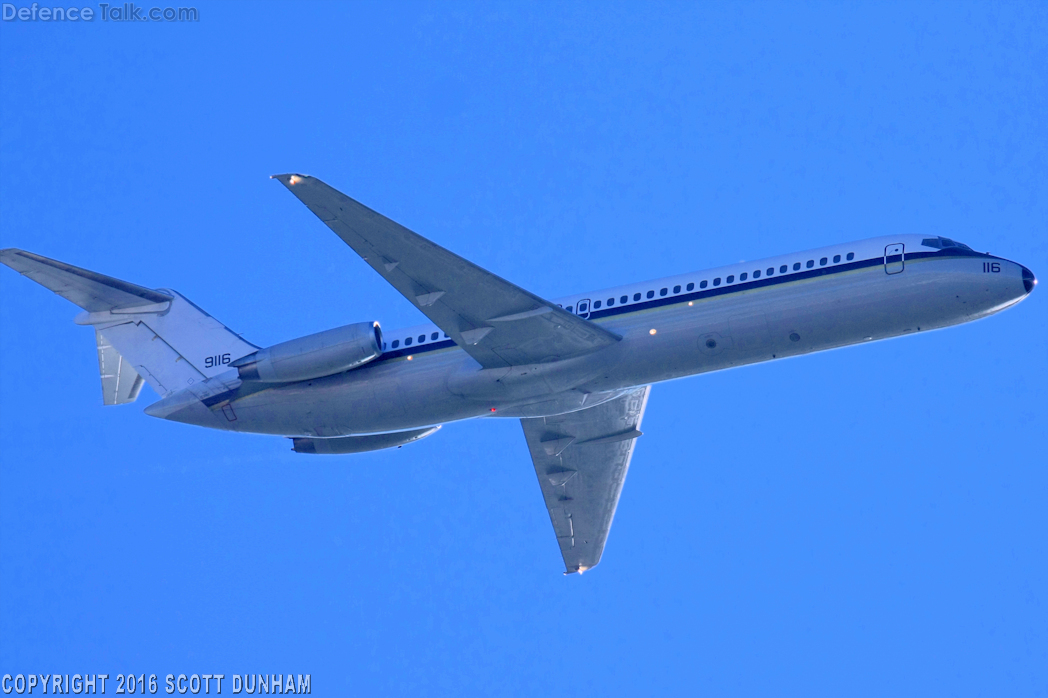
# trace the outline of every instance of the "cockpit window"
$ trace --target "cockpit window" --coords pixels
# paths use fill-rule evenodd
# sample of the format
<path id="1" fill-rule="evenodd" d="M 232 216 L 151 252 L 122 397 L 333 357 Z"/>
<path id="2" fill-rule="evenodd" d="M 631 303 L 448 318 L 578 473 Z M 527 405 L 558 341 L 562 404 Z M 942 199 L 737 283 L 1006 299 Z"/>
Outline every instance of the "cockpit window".
<path id="1" fill-rule="evenodd" d="M 969 246 L 940 236 L 940 237 L 922 239 L 922 246 L 931 247 L 939 249 L 957 248 L 969 251 L 974 251 Z"/>

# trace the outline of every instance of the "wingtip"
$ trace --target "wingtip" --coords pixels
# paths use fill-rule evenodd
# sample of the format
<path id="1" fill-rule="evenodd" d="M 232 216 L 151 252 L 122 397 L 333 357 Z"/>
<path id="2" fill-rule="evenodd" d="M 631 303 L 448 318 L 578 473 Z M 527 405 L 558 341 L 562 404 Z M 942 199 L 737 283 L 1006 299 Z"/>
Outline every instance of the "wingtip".
<path id="1" fill-rule="evenodd" d="M 574 568 L 570 568 L 565 571 L 564 574 L 566 576 L 578 573 L 580 575 L 593 568 L 592 566 L 580 565 Z"/>
<path id="2" fill-rule="evenodd" d="M 283 174 L 275 174 L 270 176 L 270 179 L 276 179 L 287 186 L 293 186 L 306 179 L 312 179 L 311 176 L 298 173 L 285 173 Z"/>
<path id="3" fill-rule="evenodd" d="M 17 248 L 5 248 L 0 250 L 0 263 L 1 263 L 12 268 L 16 268 L 14 265 L 19 257 L 28 257 L 32 258 L 32 254 Z"/>

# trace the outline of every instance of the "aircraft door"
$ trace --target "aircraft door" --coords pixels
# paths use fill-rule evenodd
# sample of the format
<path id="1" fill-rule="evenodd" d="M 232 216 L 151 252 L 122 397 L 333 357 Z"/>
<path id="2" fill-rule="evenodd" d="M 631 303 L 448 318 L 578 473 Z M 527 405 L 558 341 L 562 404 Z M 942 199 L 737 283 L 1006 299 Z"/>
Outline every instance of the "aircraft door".
<path id="1" fill-rule="evenodd" d="M 591 304 L 590 299 L 583 299 L 577 302 L 576 314 L 580 317 L 587 319 L 589 318 L 591 310 Z"/>
<path id="2" fill-rule="evenodd" d="M 886 275 L 901 273 L 904 269 L 904 244 L 900 243 L 885 246 L 884 262 Z"/>

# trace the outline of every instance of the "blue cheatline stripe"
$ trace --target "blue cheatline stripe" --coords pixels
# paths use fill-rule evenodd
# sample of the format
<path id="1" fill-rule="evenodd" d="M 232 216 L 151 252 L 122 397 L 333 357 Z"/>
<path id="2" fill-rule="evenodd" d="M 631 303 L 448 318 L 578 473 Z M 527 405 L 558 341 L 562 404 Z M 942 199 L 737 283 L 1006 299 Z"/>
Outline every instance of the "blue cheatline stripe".
<path id="1" fill-rule="evenodd" d="M 649 310 L 676 304 L 730 294 L 807 279 L 844 273 L 861 269 L 882 266 L 885 262 L 884 256 L 868 259 L 787 273 L 780 275 L 670 296 L 643 300 L 612 308 L 604 308 L 590 313 L 590 319 L 600 319 Z M 368 366 L 405 357 L 409 355 L 413 356 L 456 347 L 454 340 L 446 339 L 425 344 L 412 348 L 402 348 L 384 353 Z M 273 384 L 245 382 L 239 388 L 204 399 L 203 403 L 212 409 L 227 401 L 231 401 L 281 385 Z M 912 253 L 904 255 L 907 261 L 928 258 L 942 259 L 972 256 L 993 259 L 1002 259 L 992 255 L 950 247 L 948 252 L 941 251 Z M 902 255 L 890 256 L 887 261 L 899 261 Z"/>
<path id="2" fill-rule="evenodd" d="M 590 320 L 597 320 L 703 299 L 726 296 L 748 290 L 820 277 L 826 277 L 885 264 L 885 257 L 874 258 L 798 271 L 788 271 L 783 275 L 734 283 L 728 285 L 681 293 L 676 296 L 648 299 L 611 308 L 604 308 L 590 312 Z M 413 356 L 457 347 L 454 340 L 449 339 L 385 352 L 366 366 L 371 366 L 407 356 Z M 221 403 L 280 386 L 282 384 L 244 383 L 239 388 L 214 395 L 203 400 L 204 405 L 214 409 Z M 990 259 L 1002 259 L 994 256 L 958 248 L 951 248 L 948 253 L 940 252 L 928 252 L 912 253 L 904 257 L 908 261 L 923 259 L 946 259 L 958 257 L 980 257 Z M 889 262 L 898 262 L 901 254 L 887 258 Z"/>
<path id="3" fill-rule="evenodd" d="M 881 266 L 885 263 L 884 256 L 869 259 L 793 272 L 775 276 L 670 296 L 643 300 L 612 308 L 604 308 L 590 313 L 590 319 L 600 319 L 644 311 L 691 301 L 725 295 L 807 279 L 844 273 L 861 269 Z M 373 365 L 407 356 L 413 356 L 456 347 L 454 340 L 446 339 L 425 344 L 412 348 L 402 348 L 386 352 L 367 365 Z M 245 382 L 239 388 L 207 398 L 202 403 L 212 408 L 222 403 L 275 387 L 281 384 L 250 383 Z M 994 259 L 1001 259 L 988 254 L 952 248 L 947 252 L 918 252 L 905 255 L 906 261 L 928 258 L 942 259 L 971 256 Z M 888 261 L 899 261 L 901 256 L 891 256 Z"/>
<path id="4" fill-rule="evenodd" d="M 882 266 L 886 262 L 883 256 L 874 258 L 802 270 L 764 278 L 733 283 L 729 285 L 643 300 L 614 307 L 606 307 L 589 313 L 590 321 L 645 311 L 701 299 L 705 299 L 807 279 L 844 273 L 866 268 Z M 407 356 L 413 356 L 457 346 L 453 340 L 448 339 L 440 341 L 388 351 L 370 363 L 374 364 Z M 982 257 L 992 257 L 987 254 L 962 250 L 958 248 L 945 253 L 940 251 L 910 253 L 905 255 L 905 261 L 927 258 L 942 258 L 973 256 Z M 896 255 L 888 258 L 888 262 L 898 262 L 902 256 Z"/>

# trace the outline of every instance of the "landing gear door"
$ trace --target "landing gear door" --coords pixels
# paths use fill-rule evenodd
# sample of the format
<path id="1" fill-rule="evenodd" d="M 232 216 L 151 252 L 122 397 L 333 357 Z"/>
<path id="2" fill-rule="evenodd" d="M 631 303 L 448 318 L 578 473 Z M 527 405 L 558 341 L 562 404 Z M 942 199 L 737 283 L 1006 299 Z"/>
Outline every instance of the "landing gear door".
<path id="1" fill-rule="evenodd" d="M 896 243 L 885 247 L 884 259 L 885 271 L 888 275 L 901 273 L 904 269 L 904 244 L 900 243 Z"/>

